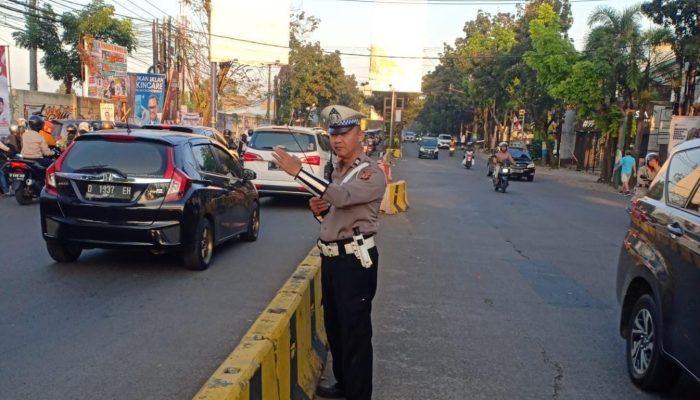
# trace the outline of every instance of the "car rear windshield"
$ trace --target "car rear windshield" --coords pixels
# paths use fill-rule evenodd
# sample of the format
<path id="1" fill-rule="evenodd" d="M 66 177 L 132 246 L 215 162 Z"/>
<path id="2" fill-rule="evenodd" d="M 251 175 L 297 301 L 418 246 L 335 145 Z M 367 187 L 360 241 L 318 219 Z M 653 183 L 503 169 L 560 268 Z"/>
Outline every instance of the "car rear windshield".
<path id="1" fill-rule="evenodd" d="M 277 146 L 283 148 L 289 152 L 302 152 L 317 151 L 316 142 L 313 135 L 295 132 L 261 132 L 259 131 L 254 133 L 249 145 L 250 148 L 258 150 L 272 150 Z"/>
<path id="2" fill-rule="evenodd" d="M 527 160 L 531 159 L 531 158 L 527 150 L 522 149 L 518 148 L 509 148 L 510 153 L 514 159 L 527 159 Z"/>
<path id="3" fill-rule="evenodd" d="M 83 172 L 90 173 L 108 169 L 115 170 L 128 176 L 134 175 L 141 176 L 163 176 L 167 168 L 168 158 L 166 145 L 147 141 L 121 141 L 99 140 L 85 140 L 76 142 L 66 157 L 61 168 L 61 172 Z"/>

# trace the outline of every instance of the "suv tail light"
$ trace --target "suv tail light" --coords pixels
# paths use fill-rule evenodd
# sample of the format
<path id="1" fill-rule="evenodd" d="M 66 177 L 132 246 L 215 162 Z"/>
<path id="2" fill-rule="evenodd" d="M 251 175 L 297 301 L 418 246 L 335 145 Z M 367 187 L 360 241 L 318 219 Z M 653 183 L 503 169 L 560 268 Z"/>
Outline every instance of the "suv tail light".
<path id="1" fill-rule="evenodd" d="M 319 166 L 320 164 L 321 159 L 320 156 L 310 156 L 306 157 L 302 157 L 301 161 L 306 164 Z"/>
<path id="2" fill-rule="evenodd" d="M 259 155 L 254 153 L 248 152 L 244 152 L 243 157 L 243 161 L 245 162 L 260 161 L 264 161 L 262 157 Z"/>

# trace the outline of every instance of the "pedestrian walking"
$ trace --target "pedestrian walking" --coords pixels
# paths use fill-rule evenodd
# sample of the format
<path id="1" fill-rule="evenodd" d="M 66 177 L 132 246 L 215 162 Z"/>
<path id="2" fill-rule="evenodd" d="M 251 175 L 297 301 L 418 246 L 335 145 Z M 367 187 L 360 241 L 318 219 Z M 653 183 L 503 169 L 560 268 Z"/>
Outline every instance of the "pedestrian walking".
<path id="1" fill-rule="evenodd" d="M 371 306 L 377 287 L 377 274 L 379 254 L 374 240 L 378 229 L 378 215 L 385 188 L 384 174 L 376 162 L 363 153 L 364 133 L 359 125 L 363 114 L 347 107 L 335 105 L 324 109 L 320 115 L 328 122 L 332 148 L 337 159 L 328 178 L 319 177 L 304 169 L 300 160 L 279 148 L 274 150 L 273 157 L 280 168 L 292 176 L 315 196 L 308 202 L 314 215 L 321 223 L 318 245 L 322 255 L 322 290 L 326 332 L 333 360 L 333 372 L 337 383 L 331 386 L 319 386 L 316 391 L 319 396 L 327 398 L 346 398 L 350 400 L 370 400 L 372 393 L 372 369 L 373 361 L 372 342 Z"/>
<path id="2" fill-rule="evenodd" d="M 627 150 L 625 155 L 615 167 L 615 172 L 618 168 L 620 170 L 621 176 L 622 187 L 619 193 L 626 195 L 631 195 L 629 184 L 631 177 L 636 176 L 636 160 L 632 155 L 631 151 Z"/>

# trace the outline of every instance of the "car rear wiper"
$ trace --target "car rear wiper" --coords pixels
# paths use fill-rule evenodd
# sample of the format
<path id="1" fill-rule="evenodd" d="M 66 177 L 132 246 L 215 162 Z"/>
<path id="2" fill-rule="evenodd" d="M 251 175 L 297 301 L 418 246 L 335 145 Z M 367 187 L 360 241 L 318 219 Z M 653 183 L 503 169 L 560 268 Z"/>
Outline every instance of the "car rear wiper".
<path id="1" fill-rule="evenodd" d="M 87 166 L 79 168 L 74 171 L 75 173 L 86 172 L 101 172 L 106 171 L 113 172 L 119 175 L 125 179 L 129 176 L 128 175 L 116 168 L 108 167 L 105 165 L 95 165 L 91 166 Z"/>

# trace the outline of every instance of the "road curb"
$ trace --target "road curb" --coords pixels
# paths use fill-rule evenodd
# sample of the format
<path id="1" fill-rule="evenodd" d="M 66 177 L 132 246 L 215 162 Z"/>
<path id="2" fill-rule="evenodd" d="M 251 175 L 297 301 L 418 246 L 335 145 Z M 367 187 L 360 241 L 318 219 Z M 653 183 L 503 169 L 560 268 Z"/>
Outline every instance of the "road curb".
<path id="1" fill-rule="evenodd" d="M 323 310 L 321 302 L 321 261 L 318 249 L 313 248 L 244 336 L 236 348 L 222 363 L 195 396 L 194 400 L 264 400 L 313 399 L 317 382 L 321 375 L 327 352 L 327 343 L 323 321 Z"/>

